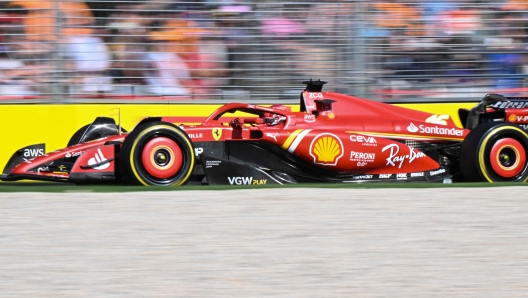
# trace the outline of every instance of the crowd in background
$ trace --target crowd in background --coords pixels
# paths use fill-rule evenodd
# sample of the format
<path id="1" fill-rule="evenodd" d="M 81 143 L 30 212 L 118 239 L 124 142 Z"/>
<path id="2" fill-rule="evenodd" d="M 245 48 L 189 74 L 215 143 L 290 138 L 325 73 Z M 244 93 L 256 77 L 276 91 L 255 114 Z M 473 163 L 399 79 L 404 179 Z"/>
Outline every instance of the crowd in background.
<path id="1" fill-rule="evenodd" d="M 375 3 L 374 7 L 388 12 L 389 17 L 377 19 L 375 27 L 366 30 L 365 34 L 386 45 L 382 62 L 387 78 L 401 87 L 414 85 L 425 91 L 417 94 L 429 94 L 440 93 L 440 97 L 445 97 L 448 90 L 457 88 L 469 90 L 475 89 L 479 92 L 498 92 L 511 95 L 524 93 L 525 79 L 528 74 L 528 60 L 526 54 L 528 1 L 520 0 L 498 1 L 445 1 L 438 1 L 409 3 L 405 5 L 393 2 L 389 4 Z M 400 22 L 391 22 L 397 14 Z"/>
<path id="2" fill-rule="evenodd" d="M 526 51 L 528 0 L 478 1 L 463 0 L 347 1 L 255 1 L 218 0 L 186 1 L 45 1 L 3 1 L 0 15 L 0 95 L 94 94 L 142 94 L 214 99 L 220 94 L 233 96 L 238 91 L 250 92 L 254 97 L 275 92 L 280 88 L 301 87 L 298 83 L 310 77 L 328 80 L 343 91 L 365 96 L 395 97 L 401 95 L 433 96 L 437 93 L 445 94 L 457 88 L 473 88 L 481 86 L 483 90 L 498 90 L 508 94 L 522 94 L 528 72 Z"/>

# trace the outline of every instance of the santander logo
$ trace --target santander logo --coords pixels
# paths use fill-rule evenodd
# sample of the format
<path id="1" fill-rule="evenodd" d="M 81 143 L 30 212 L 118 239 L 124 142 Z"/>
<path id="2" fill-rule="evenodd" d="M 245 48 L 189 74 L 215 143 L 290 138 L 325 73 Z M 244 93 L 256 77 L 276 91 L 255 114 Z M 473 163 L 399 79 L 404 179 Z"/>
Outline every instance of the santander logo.
<path id="1" fill-rule="evenodd" d="M 419 131 L 419 133 L 424 134 L 433 134 L 451 136 L 455 136 L 459 137 L 463 136 L 463 132 L 464 132 L 462 129 L 445 127 L 439 126 L 426 126 L 422 124 L 421 123 L 418 127 L 411 122 L 407 129 L 409 132 L 414 133 Z"/>
<path id="2" fill-rule="evenodd" d="M 418 127 L 417 127 L 411 122 L 409 126 L 408 125 L 407 129 L 409 132 L 414 133 L 418 131 Z"/>
<path id="3" fill-rule="evenodd" d="M 102 164 L 101 163 L 105 161 L 106 161 L 106 159 L 103 154 L 100 148 L 99 148 L 97 153 L 95 153 L 94 157 L 90 158 L 88 161 L 88 165 L 92 166 L 93 169 L 98 170 L 102 170 L 107 169 L 110 165 L 110 163 L 109 162 Z"/>

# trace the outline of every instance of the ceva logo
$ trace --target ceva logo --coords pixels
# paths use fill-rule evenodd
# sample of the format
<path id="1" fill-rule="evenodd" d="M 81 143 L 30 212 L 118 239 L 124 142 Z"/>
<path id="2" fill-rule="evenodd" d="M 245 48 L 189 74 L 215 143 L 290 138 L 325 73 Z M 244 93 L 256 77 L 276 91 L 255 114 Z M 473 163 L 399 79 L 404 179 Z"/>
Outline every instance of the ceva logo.
<path id="1" fill-rule="evenodd" d="M 417 127 L 411 122 L 409 126 L 408 125 L 407 129 L 409 132 L 414 133 L 418 131 L 418 127 Z"/>

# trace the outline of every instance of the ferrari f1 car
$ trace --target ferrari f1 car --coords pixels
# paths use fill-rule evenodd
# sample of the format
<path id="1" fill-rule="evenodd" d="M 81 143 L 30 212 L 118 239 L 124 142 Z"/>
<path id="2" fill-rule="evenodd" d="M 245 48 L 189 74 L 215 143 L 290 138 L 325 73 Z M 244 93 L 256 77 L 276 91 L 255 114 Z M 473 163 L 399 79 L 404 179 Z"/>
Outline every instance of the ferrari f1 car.
<path id="1" fill-rule="evenodd" d="M 134 185 L 174 186 L 189 183 L 220 185 L 317 183 L 326 182 L 405 181 L 449 182 L 453 181 L 524 182 L 528 179 L 528 135 L 525 130 L 528 123 L 528 99 L 489 94 L 471 110 L 459 109 L 459 116 L 463 127 L 457 127 L 449 116 L 433 114 L 332 92 L 323 92 L 324 81 L 309 80 L 300 95 L 299 112 L 284 105 L 263 106 L 244 103 L 231 103 L 223 105 L 206 118 L 182 117 L 149 117 L 139 122 L 131 132 L 124 131 L 112 118 L 98 117 L 94 122 L 79 129 L 71 138 L 66 148 L 51 152 L 45 152 L 45 143 L 28 146 L 16 151 L 5 167 L 1 179 L 7 181 L 24 179 L 60 181 L 78 183 L 121 183 Z M 200 125 L 190 125 L 191 121 Z"/>

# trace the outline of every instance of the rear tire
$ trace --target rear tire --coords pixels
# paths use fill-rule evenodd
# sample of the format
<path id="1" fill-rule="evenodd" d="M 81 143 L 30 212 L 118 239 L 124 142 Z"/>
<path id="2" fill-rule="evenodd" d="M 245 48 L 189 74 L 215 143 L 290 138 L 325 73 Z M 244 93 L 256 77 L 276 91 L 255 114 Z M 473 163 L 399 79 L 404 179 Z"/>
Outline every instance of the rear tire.
<path id="1" fill-rule="evenodd" d="M 528 161 L 527 157 L 528 149 L 528 134 L 518 126 L 503 122 L 489 122 L 478 126 L 471 131 L 463 142 L 461 148 L 460 156 L 459 160 L 461 171 L 466 181 L 505 182 L 526 182 L 528 179 Z"/>
<path id="2" fill-rule="evenodd" d="M 135 185 L 158 186 L 176 186 L 184 184 L 189 178 L 193 172 L 195 160 L 193 145 L 187 134 L 178 127 L 172 124 L 158 121 L 143 124 L 133 130 L 125 139 L 119 155 L 119 162 L 122 176 L 126 184 Z"/>

